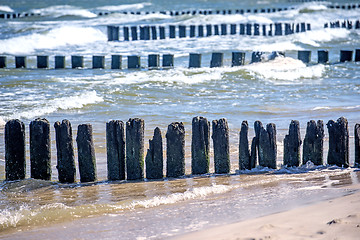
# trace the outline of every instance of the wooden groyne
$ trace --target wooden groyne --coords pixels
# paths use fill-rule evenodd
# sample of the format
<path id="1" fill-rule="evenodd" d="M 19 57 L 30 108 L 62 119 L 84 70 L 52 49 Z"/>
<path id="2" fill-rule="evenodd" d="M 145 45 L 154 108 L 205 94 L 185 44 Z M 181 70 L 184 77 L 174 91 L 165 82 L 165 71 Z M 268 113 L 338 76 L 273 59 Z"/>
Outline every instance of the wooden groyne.
<path id="1" fill-rule="evenodd" d="M 162 179 L 164 175 L 164 154 L 161 130 L 157 127 L 154 131 L 153 139 L 149 140 L 149 148 L 144 162 L 144 133 L 145 125 L 144 120 L 137 118 L 131 118 L 125 123 L 119 120 L 114 120 L 106 123 L 106 139 L 108 180 L 123 180 Z M 210 134 L 210 122 L 204 117 L 194 117 L 192 121 L 191 166 L 192 175 L 209 173 L 210 154 L 210 135 L 213 142 L 213 159 L 216 174 L 229 174 L 231 169 L 230 160 L 229 126 L 225 118 L 212 121 L 212 134 Z M 250 143 L 248 137 L 248 122 L 243 120 L 239 134 L 238 154 L 239 158 L 238 168 L 242 170 L 254 168 L 258 165 L 272 169 L 277 169 L 277 135 L 275 123 L 270 123 L 265 126 L 259 121 L 255 121 L 254 126 L 255 135 Z M 317 165 L 325 164 L 323 157 L 323 146 L 325 134 L 323 120 L 316 121 L 312 120 L 307 123 L 306 133 L 303 141 L 300 135 L 300 123 L 294 120 L 290 122 L 289 133 L 284 137 L 283 166 L 297 167 L 310 161 Z M 51 168 L 50 123 L 45 119 L 36 119 L 30 123 L 30 158 L 31 178 L 51 180 Z M 5 162 L 6 180 L 15 180 L 24 179 L 26 171 L 25 126 L 20 120 L 9 120 L 5 126 Z M 76 176 L 73 141 L 71 123 L 67 120 L 54 123 L 56 138 L 58 181 L 64 183 L 71 183 L 75 181 Z M 175 178 L 185 176 L 185 128 L 183 122 L 174 122 L 169 124 L 165 135 L 166 139 L 166 177 Z M 347 118 L 341 117 L 337 121 L 329 120 L 327 124 L 329 144 L 326 164 L 342 167 L 349 167 L 349 133 Z M 92 126 L 88 124 L 79 124 L 76 139 L 79 170 L 81 182 L 93 182 L 97 180 L 96 169 L 95 149 L 92 134 Z M 360 146 L 359 142 L 360 134 L 360 124 L 356 124 L 354 128 L 355 158 L 355 167 L 360 166 Z M 302 159 L 300 152 L 300 147 L 303 143 Z"/>

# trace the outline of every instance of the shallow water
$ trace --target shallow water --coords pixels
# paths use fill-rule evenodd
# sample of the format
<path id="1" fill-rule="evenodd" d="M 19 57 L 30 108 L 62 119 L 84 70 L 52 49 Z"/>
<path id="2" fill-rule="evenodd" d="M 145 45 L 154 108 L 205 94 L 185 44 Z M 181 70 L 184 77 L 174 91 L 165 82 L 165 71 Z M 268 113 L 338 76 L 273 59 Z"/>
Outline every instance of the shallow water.
<path id="1" fill-rule="evenodd" d="M 358 169 L 316 168 L 282 169 L 283 140 L 291 120 L 300 120 L 302 139 L 309 119 L 335 120 L 342 116 L 348 118 L 350 134 L 350 164 L 354 163 L 354 147 L 353 128 L 360 120 L 360 64 L 355 62 L 338 63 L 340 50 L 354 50 L 359 47 L 360 30 L 334 29 L 323 29 L 324 22 L 348 19 L 353 21 L 360 19 L 360 9 L 344 10 L 325 8 L 329 3 L 345 3 L 349 1 L 335 1 L 304 3 L 295 3 L 287 1 L 186 1 L 101 1 L 60 1 L 4 1 L 0 3 L 0 11 L 29 12 L 39 13 L 43 16 L 8 20 L 0 19 L 0 54 L 8 57 L 8 69 L 0 69 L 0 180 L 5 179 L 4 166 L 4 123 L 16 117 L 26 124 L 27 142 L 29 122 L 38 117 L 47 118 L 51 124 L 66 118 L 72 123 L 74 139 L 78 124 L 93 123 L 99 183 L 86 185 L 80 183 L 67 185 L 57 183 L 55 136 L 52 127 L 52 182 L 27 179 L 16 183 L 1 182 L 0 203 L 0 237 L 9 239 L 62 238 L 66 236 L 70 238 L 91 238 L 95 236 L 114 239 L 121 235 L 123 239 L 160 239 L 190 231 L 264 215 L 320 200 L 340 196 L 350 191 L 337 187 L 359 183 Z M 145 119 L 145 144 L 151 138 L 155 127 L 160 127 L 164 139 L 168 124 L 175 121 L 184 121 L 186 132 L 186 173 L 190 174 L 191 119 L 197 115 L 212 120 L 226 117 L 230 126 L 231 176 L 207 176 L 172 180 L 123 183 L 119 182 L 107 183 L 105 136 L 105 122 L 114 119 L 125 121 L 133 116 Z M 106 25 L 129 26 L 147 24 L 160 25 L 242 23 L 265 24 L 280 22 L 311 22 L 312 31 L 285 36 L 270 37 L 233 35 L 149 41 L 107 42 Z M 256 119 L 266 124 L 272 122 L 277 125 L 278 174 L 269 174 L 266 170 L 256 169 L 251 172 L 238 172 L 238 136 L 242 120 L 248 120 L 250 128 L 249 139 L 254 135 L 252 127 Z M 148 11 L 209 9 L 213 10 L 269 8 L 294 7 L 294 10 L 263 14 L 174 16 L 158 14 L 140 15 L 113 14 L 106 16 L 96 16 L 98 11 Z M 147 54 L 175 54 L 175 68 L 166 70 L 147 70 Z M 249 65 L 252 51 L 284 51 L 287 57 Z M 230 67 L 232 51 L 246 51 L 246 66 Z M 192 52 L 202 53 L 202 69 L 188 69 L 188 55 Z M 141 55 L 142 70 L 127 70 L 126 57 L 135 54 Z M 224 68 L 209 68 L 212 52 L 224 52 Z M 70 55 L 84 55 L 86 69 L 70 69 Z M 123 70 L 109 70 L 111 54 L 123 54 Z M 92 55 L 105 55 L 106 69 L 91 70 Z M 50 69 L 36 69 L 36 55 L 50 55 Z M 298 50 L 312 50 L 311 64 L 306 65 L 296 59 Z M 28 69 L 14 69 L 15 55 L 28 55 Z M 66 55 L 67 70 L 54 70 L 54 55 Z M 317 50 L 328 49 L 330 65 L 317 64 Z M 328 143 L 325 135 L 325 156 Z M 29 152 L 27 152 L 27 166 L 29 166 Z M 209 171 L 214 173 L 213 162 Z"/>

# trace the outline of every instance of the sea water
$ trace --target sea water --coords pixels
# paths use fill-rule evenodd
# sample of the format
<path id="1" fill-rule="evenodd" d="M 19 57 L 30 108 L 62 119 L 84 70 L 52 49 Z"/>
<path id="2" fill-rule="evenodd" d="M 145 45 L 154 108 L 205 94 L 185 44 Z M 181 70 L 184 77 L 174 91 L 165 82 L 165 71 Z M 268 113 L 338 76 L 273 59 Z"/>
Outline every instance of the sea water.
<path id="1" fill-rule="evenodd" d="M 98 177 L 98 184 L 57 184 L 55 135 L 52 127 L 52 181 L 27 180 L 18 182 L 2 182 L 0 197 L 0 230 L 3 237 L 9 239 L 34 238 L 89 238 L 97 236 L 113 239 L 140 239 L 163 238 L 216 225 L 247 219 L 280 211 L 304 204 L 341 195 L 349 191 L 336 187 L 359 183 L 358 169 L 307 166 L 288 169 L 282 167 L 283 140 L 291 120 L 299 120 L 303 139 L 307 121 L 321 119 L 326 124 L 329 119 L 335 120 L 342 116 L 348 118 L 350 134 L 350 163 L 354 163 L 354 147 L 353 128 L 360 120 L 360 68 L 357 62 L 339 63 L 340 50 L 354 50 L 359 47 L 360 30 L 336 29 L 323 29 L 324 23 L 346 19 L 354 21 L 360 19 L 360 8 L 347 10 L 326 8 L 331 3 L 354 3 L 349 1 L 326 1 L 305 3 L 276 0 L 254 1 L 207 1 L 203 0 L 181 1 L 50 1 L 4 1 L 0 2 L 0 12 L 29 12 L 42 14 L 34 17 L 0 20 L 0 55 L 7 56 L 8 68 L 0 70 L 0 179 L 5 180 L 4 126 L 7 120 L 17 118 L 25 123 L 27 139 L 27 178 L 29 175 L 28 124 L 37 117 L 47 118 L 52 124 L 67 118 L 72 124 L 74 138 L 79 124 L 89 123 L 93 125 Z M 135 182 L 107 182 L 105 123 L 112 119 L 126 121 L 130 118 L 139 117 L 145 119 L 145 149 L 155 127 L 160 127 L 164 140 L 167 127 L 171 122 L 184 121 L 186 134 L 186 174 L 191 174 L 191 121 L 194 116 L 204 116 L 210 121 L 224 117 L 228 120 L 230 130 L 231 176 L 206 175 L 201 177 L 188 177 L 175 180 Z M 246 23 L 272 24 L 276 22 L 310 23 L 313 30 L 286 36 L 245 36 L 235 35 L 141 41 L 107 41 L 106 25 L 128 26 L 141 25 L 184 25 Z M 238 146 L 240 125 L 246 119 L 250 125 L 249 140 L 254 136 L 253 121 L 260 120 L 265 124 L 273 122 L 277 126 L 278 171 L 260 168 L 243 172 L 238 172 Z M 174 16 L 159 14 L 158 11 L 206 10 L 280 8 L 293 6 L 293 10 L 269 13 L 248 13 L 241 15 L 188 15 Z M 148 54 L 170 54 L 175 56 L 173 70 L 150 70 L 146 68 Z M 252 51 L 283 51 L 286 55 L 271 61 L 249 64 Z M 230 67 L 232 51 L 246 51 L 246 66 Z M 130 55 L 140 55 L 143 68 L 139 70 L 126 70 L 126 57 Z M 224 67 L 209 69 L 212 52 L 224 52 Z M 202 53 L 202 68 L 188 69 L 189 53 Z M 123 70 L 110 70 L 111 54 L 123 55 Z M 49 55 L 50 69 L 36 69 L 36 55 Z M 70 55 L 83 55 L 85 69 L 71 69 Z M 106 69 L 92 69 L 92 55 L 105 55 Z M 312 50 L 311 64 L 305 64 L 297 59 L 297 50 Z M 54 55 L 66 55 L 66 69 L 54 70 Z M 27 56 L 28 69 L 15 69 L 14 56 Z M 317 64 L 317 50 L 329 50 L 329 64 Z M 146 15 L 123 15 L 120 11 L 155 11 L 158 13 Z M 106 16 L 97 16 L 102 11 L 116 12 Z M 325 125 L 325 160 L 328 137 Z M 214 172 L 212 149 L 210 172 Z"/>

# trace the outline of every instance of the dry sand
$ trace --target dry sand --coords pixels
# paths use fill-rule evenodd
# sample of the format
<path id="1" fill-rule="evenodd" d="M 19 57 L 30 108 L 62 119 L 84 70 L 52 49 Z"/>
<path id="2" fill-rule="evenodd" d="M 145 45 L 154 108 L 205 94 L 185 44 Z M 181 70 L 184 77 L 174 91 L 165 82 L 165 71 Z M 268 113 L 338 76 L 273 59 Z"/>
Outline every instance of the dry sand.
<path id="1" fill-rule="evenodd" d="M 248 239 L 246 240 L 255 239 L 329 239 L 360 239 L 360 185 L 354 185 L 349 187 L 354 189 L 354 193 L 346 196 L 297 208 L 284 212 L 223 226 L 213 228 L 178 236 L 174 239 L 194 240 L 205 239 L 227 240 Z"/>

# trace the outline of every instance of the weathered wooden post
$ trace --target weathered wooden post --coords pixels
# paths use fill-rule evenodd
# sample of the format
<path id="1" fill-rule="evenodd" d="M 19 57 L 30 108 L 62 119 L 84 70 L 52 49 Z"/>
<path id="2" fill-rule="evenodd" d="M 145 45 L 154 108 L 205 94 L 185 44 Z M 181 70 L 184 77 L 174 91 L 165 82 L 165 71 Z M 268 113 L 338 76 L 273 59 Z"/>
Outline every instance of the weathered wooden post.
<path id="1" fill-rule="evenodd" d="M 245 35 L 245 24 L 240 24 L 240 28 L 239 33 L 241 35 Z"/>
<path id="2" fill-rule="evenodd" d="M 354 131 L 354 137 L 355 141 L 354 139 L 355 145 L 355 167 L 359 167 L 360 165 L 360 124 L 355 124 Z"/>
<path id="3" fill-rule="evenodd" d="M 166 38 L 165 31 L 165 27 L 163 26 L 159 26 L 160 38 L 161 39 L 165 39 Z"/>
<path id="4" fill-rule="evenodd" d="M 122 55 L 112 55 L 111 58 L 111 69 L 121 69 L 122 67 Z"/>
<path id="5" fill-rule="evenodd" d="M 327 50 L 318 50 L 318 63 L 322 63 L 323 64 L 328 62 L 329 61 L 328 52 Z"/>
<path id="6" fill-rule="evenodd" d="M 236 34 L 237 26 L 236 24 L 231 24 L 230 27 L 230 33 L 231 35 L 235 35 Z"/>
<path id="7" fill-rule="evenodd" d="M 121 120 L 112 120 L 106 124 L 106 136 L 107 158 L 107 172 L 108 180 L 114 181 L 115 180 L 125 180 L 125 145 L 124 124 Z"/>
<path id="8" fill-rule="evenodd" d="M 284 141 L 284 157 L 283 162 L 284 160 L 284 165 L 290 167 L 298 167 L 300 164 L 300 147 L 302 143 L 300 133 L 300 126 L 299 121 L 295 120 L 292 120 L 289 127 L 289 131 L 288 135 L 285 136 Z"/>
<path id="9" fill-rule="evenodd" d="M 276 128 L 275 124 L 271 123 L 268 123 L 265 130 L 263 127 L 260 129 L 259 138 L 259 165 L 265 167 L 276 169 L 277 146 L 276 141 Z"/>
<path id="10" fill-rule="evenodd" d="M 144 26 L 144 40 L 150 40 L 150 26 Z"/>
<path id="11" fill-rule="evenodd" d="M 261 62 L 261 58 L 263 54 L 263 52 L 253 52 L 252 54 L 252 58 L 251 63 Z"/>
<path id="12" fill-rule="evenodd" d="M 327 125 L 329 136 L 329 144 L 328 155 L 327 160 L 329 165 L 336 165 L 340 167 L 349 167 L 349 139 L 348 122 L 346 118 L 340 117 L 336 122 L 332 120 L 328 121 Z"/>
<path id="13" fill-rule="evenodd" d="M 249 147 L 248 138 L 248 123 L 247 121 L 243 121 L 241 127 L 241 129 L 239 135 L 239 169 L 242 170 L 248 169 L 248 170 L 252 169 Z"/>
<path id="14" fill-rule="evenodd" d="M 140 68 L 141 64 L 140 66 L 140 56 L 128 56 L 128 69 L 136 69 Z"/>
<path id="15" fill-rule="evenodd" d="M 195 36 L 195 29 L 196 29 L 195 25 L 190 25 L 190 38 L 196 37 Z"/>
<path id="16" fill-rule="evenodd" d="M 260 25 L 256 23 L 254 25 L 254 34 L 255 36 L 259 36 L 260 34 Z"/>
<path id="17" fill-rule="evenodd" d="M 76 139 L 78 150 L 78 159 L 80 178 L 80 182 L 92 182 L 96 181 L 97 176 L 96 175 L 96 165 L 95 150 L 93 142 L 92 130 L 92 126 L 89 124 L 82 124 L 78 126 L 77 138 Z"/>
<path id="18" fill-rule="evenodd" d="M 275 23 L 275 31 L 274 35 L 277 36 L 281 36 L 282 34 L 282 24 L 280 23 Z"/>
<path id="19" fill-rule="evenodd" d="M 189 58 L 189 68 L 200 68 L 201 66 L 201 54 L 195 53 L 190 53 Z"/>
<path id="20" fill-rule="evenodd" d="M 206 27 L 206 36 L 211 36 L 212 34 L 212 25 L 211 24 L 207 24 Z"/>
<path id="21" fill-rule="evenodd" d="M 261 122 L 257 120 L 257 121 L 254 122 L 254 127 L 255 135 L 253 139 L 252 140 L 251 147 L 250 160 L 250 164 L 252 168 L 255 168 L 257 163 L 257 158 L 261 159 L 260 158 L 259 149 L 260 129 L 264 128 Z"/>
<path id="22" fill-rule="evenodd" d="M 218 67 L 222 67 L 223 65 L 223 53 L 218 52 L 214 52 L 213 54 L 212 52 L 212 56 L 210 64 L 210 68 Z"/>
<path id="23" fill-rule="evenodd" d="M 267 32 L 266 25 L 262 25 L 262 35 L 265 36 L 267 35 Z"/>
<path id="24" fill-rule="evenodd" d="M 174 67 L 174 55 L 172 54 L 165 54 L 163 55 L 163 59 L 162 66 L 165 68 L 169 68 Z"/>
<path id="25" fill-rule="evenodd" d="M 182 25 L 179 25 L 179 37 L 181 38 L 185 38 L 186 36 L 186 26 Z"/>
<path id="26" fill-rule="evenodd" d="M 158 54 L 152 54 L 148 55 L 148 68 L 150 69 L 157 68 L 161 65 L 159 63 L 160 61 L 160 55 Z"/>
<path id="27" fill-rule="evenodd" d="M 55 69 L 61 69 L 65 68 L 65 56 L 55 56 Z"/>
<path id="28" fill-rule="evenodd" d="M 30 131 L 30 158 L 31 174 L 31 178 L 38 179 L 47 180 L 51 180 L 51 151 L 50 128 L 50 123 L 45 119 L 37 119 L 33 121 L 32 120 L 29 127 Z"/>
<path id="29" fill-rule="evenodd" d="M 232 65 L 230 66 L 234 67 L 235 66 L 239 66 L 244 65 L 245 59 L 245 52 L 232 52 Z"/>
<path id="30" fill-rule="evenodd" d="M 227 35 L 227 24 L 221 24 L 221 35 Z"/>
<path id="31" fill-rule="evenodd" d="M 9 181 L 16 180 L 20 180 L 25 178 L 26 171 L 26 167 L 25 138 L 25 127 L 24 123 L 17 119 L 8 121 L 5 125 L 5 162 L 6 180 Z"/>
<path id="32" fill-rule="evenodd" d="M 298 59 L 302 61 L 304 63 L 309 63 L 311 60 L 311 51 L 304 50 L 306 51 L 298 51 Z"/>
<path id="33" fill-rule="evenodd" d="M 129 27 L 125 26 L 124 25 L 123 30 L 124 41 L 129 41 Z"/>
<path id="34" fill-rule="evenodd" d="M 340 62 L 352 61 L 352 59 L 353 51 L 349 50 L 341 50 L 340 53 Z"/>
<path id="35" fill-rule="evenodd" d="M 229 130 L 227 122 L 228 121 L 224 118 L 220 118 L 222 119 L 212 121 L 212 134 L 214 153 L 214 157 L 215 173 L 220 174 L 229 173 L 230 171 L 230 162 L 229 139 Z"/>
<path id="36" fill-rule="evenodd" d="M 198 37 L 203 37 L 204 35 L 204 29 L 203 25 L 199 25 L 198 28 Z"/>
<path id="37" fill-rule="evenodd" d="M 355 52 L 355 60 L 353 61 L 357 62 L 360 61 L 360 49 L 356 49 Z"/>
<path id="38" fill-rule="evenodd" d="M 247 25 L 246 23 L 246 35 L 250 36 L 251 34 L 252 36 L 252 24 L 248 23 Z"/>
<path id="39" fill-rule="evenodd" d="M 119 27 L 117 26 L 113 26 L 112 34 L 112 38 L 113 42 L 114 40 L 118 41 L 119 39 Z"/>
<path id="40" fill-rule="evenodd" d="M 57 158 L 57 165 L 56 167 L 58 171 L 58 178 L 61 183 L 71 183 L 75 182 L 76 172 L 75 163 L 75 159 L 73 145 L 72 130 L 71 123 L 67 120 L 62 120 L 62 123 L 57 121 L 54 125 L 56 138 Z"/>
<path id="41" fill-rule="evenodd" d="M 73 56 L 75 55 L 71 56 L 71 60 L 72 66 L 73 69 L 78 68 L 83 68 L 83 56 Z"/>
<path id="42" fill-rule="evenodd" d="M 137 26 L 132 26 L 131 29 L 131 33 L 132 39 L 133 41 L 138 40 Z"/>
<path id="43" fill-rule="evenodd" d="M 182 122 L 174 122 L 169 125 L 167 131 L 166 135 L 167 143 L 167 151 L 166 156 L 167 154 L 166 169 L 166 177 L 179 177 L 185 175 L 185 130 L 184 126 Z"/>
<path id="44" fill-rule="evenodd" d="M 156 26 L 151 26 L 151 32 L 152 40 L 157 40 L 157 33 Z"/>
<path id="45" fill-rule="evenodd" d="M 104 69 L 105 67 L 105 56 L 94 56 L 92 57 L 93 69 Z"/>
<path id="46" fill-rule="evenodd" d="M 149 140 L 149 148 L 147 151 L 146 160 L 145 158 L 146 170 L 146 178 L 149 179 L 159 179 L 163 178 L 163 146 L 161 132 L 160 130 L 157 126 L 154 131 L 154 135 L 152 140 Z"/>
<path id="47" fill-rule="evenodd" d="M 219 27 L 220 26 L 216 24 L 215 26 L 214 24 L 214 35 L 220 35 Z"/>
<path id="48" fill-rule="evenodd" d="M 175 38 L 176 36 L 176 29 L 174 25 L 170 25 L 169 28 L 169 37 L 171 38 Z"/>
<path id="49" fill-rule="evenodd" d="M 145 27 L 141 26 L 140 27 L 140 40 L 145 40 Z"/>
<path id="50" fill-rule="evenodd" d="M 304 139 L 303 148 L 303 162 L 304 166 L 308 161 L 310 161 L 315 165 L 323 165 L 323 148 L 324 130 L 323 121 L 318 119 L 317 124 L 314 120 L 310 120 L 312 121 L 307 122 L 306 134 Z"/>
<path id="51" fill-rule="evenodd" d="M 37 56 L 37 68 L 49 68 L 49 56 Z"/>
<path id="52" fill-rule="evenodd" d="M 6 60 L 6 56 L 0 56 L 0 68 L 6 68 L 7 67 Z"/>
<path id="53" fill-rule="evenodd" d="M 127 179 L 130 180 L 144 179 L 144 120 L 139 118 L 130 118 L 126 123 L 126 161 Z"/>
<path id="54" fill-rule="evenodd" d="M 18 68 L 26 68 L 27 64 L 26 66 L 26 56 L 15 56 L 15 67 Z"/>
<path id="55" fill-rule="evenodd" d="M 114 29 L 113 28 L 115 27 L 111 26 L 107 26 L 107 35 L 108 41 L 113 41 L 113 31 Z"/>
<path id="56" fill-rule="evenodd" d="M 192 143 L 191 147 L 192 159 L 192 174 L 204 174 L 209 172 L 209 155 L 210 145 L 209 141 L 210 137 L 210 125 L 209 121 L 205 118 L 201 117 L 194 117 L 192 121 Z"/>

